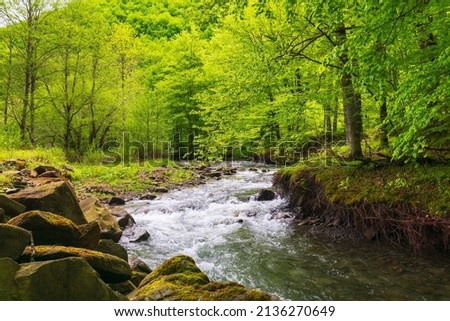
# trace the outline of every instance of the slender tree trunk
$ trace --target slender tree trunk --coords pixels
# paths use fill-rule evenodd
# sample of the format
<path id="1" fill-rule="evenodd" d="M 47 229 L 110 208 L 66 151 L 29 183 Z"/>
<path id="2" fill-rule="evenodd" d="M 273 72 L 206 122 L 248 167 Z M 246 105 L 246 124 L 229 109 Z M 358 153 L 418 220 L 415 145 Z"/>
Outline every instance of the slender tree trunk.
<path id="1" fill-rule="evenodd" d="M 96 123 L 95 114 L 94 102 L 95 96 L 96 86 L 97 72 L 98 60 L 95 56 L 93 59 L 92 68 L 92 80 L 91 95 L 89 103 L 89 107 L 91 119 L 89 138 L 89 145 L 92 145 L 95 141 L 97 137 L 98 131 Z"/>
<path id="2" fill-rule="evenodd" d="M 122 131 L 125 132 L 126 130 L 126 119 L 125 100 L 125 91 L 126 71 L 126 61 L 124 56 L 122 54 L 121 59 L 121 96 L 122 94 L 121 100 L 122 120 L 123 122 L 122 127 Z"/>
<path id="3" fill-rule="evenodd" d="M 332 129 L 333 133 L 336 133 L 338 129 L 338 124 L 339 106 L 339 98 L 337 94 L 335 96 L 335 103 L 333 107 L 333 127 Z"/>
<path id="4" fill-rule="evenodd" d="M 361 94 L 354 89 L 353 82 L 353 77 L 351 73 L 347 71 L 344 71 L 341 77 L 341 84 L 343 95 L 344 115 L 346 135 L 348 144 L 350 148 L 350 152 L 349 159 L 362 159 L 363 156 L 361 144 L 363 131 L 361 107 Z M 338 35 L 341 44 L 345 44 L 346 40 L 346 30 L 343 23 L 336 31 Z M 343 67 L 350 62 L 345 48 L 340 57 L 341 61 L 341 66 Z"/>
<path id="5" fill-rule="evenodd" d="M 387 134 L 387 130 L 386 126 L 385 121 L 387 117 L 387 104 L 386 100 L 384 100 L 380 107 L 380 128 L 379 133 L 380 139 L 380 143 L 382 147 L 387 147 L 389 144 L 389 142 Z"/>
<path id="6" fill-rule="evenodd" d="M 30 115 L 29 134 L 29 138 L 32 145 L 33 146 L 35 146 L 36 142 L 35 133 L 35 111 L 36 107 L 35 102 L 36 82 L 36 79 L 35 70 L 33 66 L 32 70 L 33 69 L 31 77 L 30 92 L 30 104 L 29 102 L 30 110 Z"/>
<path id="7" fill-rule="evenodd" d="M 8 50 L 9 48 L 8 55 L 8 70 L 6 87 L 5 91 L 4 112 L 4 124 L 6 128 L 8 122 L 9 104 L 11 91 L 12 73 L 12 67 L 13 45 L 13 39 L 11 34 L 9 41 Z"/>

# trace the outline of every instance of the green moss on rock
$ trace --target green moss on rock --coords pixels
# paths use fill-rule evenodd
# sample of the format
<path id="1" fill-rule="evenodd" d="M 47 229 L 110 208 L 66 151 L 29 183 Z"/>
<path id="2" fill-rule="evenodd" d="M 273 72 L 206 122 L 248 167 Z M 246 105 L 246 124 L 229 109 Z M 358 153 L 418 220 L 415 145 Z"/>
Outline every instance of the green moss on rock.
<path id="1" fill-rule="evenodd" d="M 76 225 L 70 220 L 60 215 L 42 211 L 36 211 L 38 210 L 26 212 L 15 217 L 8 221 L 8 224 L 23 228 L 33 233 L 34 244 L 39 245 L 57 245 L 55 244 L 70 246 L 75 245 L 79 240 L 81 234 Z"/>
<path id="2" fill-rule="evenodd" d="M 147 300 L 156 301 L 160 300 L 171 301 L 218 301 L 222 300 L 226 301 L 239 300 L 245 301 L 252 300 L 273 300 L 273 297 L 260 291 L 252 289 L 248 289 L 238 283 L 230 282 L 210 282 L 208 278 L 196 265 L 194 260 L 188 256 L 180 255 L 166 261 L 145 278 L 141 283 L 139 288 L 132 292 L 128 297 L 130 300 Z"/>
<path id="3" fill-rule="evenodd" d="M 35 246 L 34 260 L 39 261 L 46 261 L 70 257 L 80 257 L 85 259 L 99 274 L 102 279 L 107 283 L 119 283 L 127 281 L 131 278 L 131 269 L 127 262 L 115 256 L 108 254 L 86 249 L 72 247 L 56 246 Z M 32 251 L 31 247 L 27 247 L 20 259 L 23 262 L 29 262 L 32 254 Z"/>

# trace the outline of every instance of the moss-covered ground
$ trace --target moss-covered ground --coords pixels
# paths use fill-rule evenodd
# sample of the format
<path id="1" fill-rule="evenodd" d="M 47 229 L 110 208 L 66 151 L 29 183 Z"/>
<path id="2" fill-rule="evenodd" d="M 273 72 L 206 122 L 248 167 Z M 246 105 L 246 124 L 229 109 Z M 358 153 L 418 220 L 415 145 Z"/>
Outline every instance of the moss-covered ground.
<path id="1" fill-rule="evenodd" d="M 430 215 L 441 217 L 450 217 L 450 166 L 445 164 L 429 165 L 408 164 L 400 166 L 381 163 L 360 163 L 356 162 L 344 166 L 340 165 L 313 167 L 303 164 L 285 168 L 280 170 L 278 175 L 291 181 L 294 186 L 302 186 L 302 172 L 306 170 L 313 172 L 318 183 L 323 186 L 326 197 L 332 202 L 350 205 L 360 203 L 385 203 L 389 205 L 396 205 L 401 204 L 424 210 Z"/>

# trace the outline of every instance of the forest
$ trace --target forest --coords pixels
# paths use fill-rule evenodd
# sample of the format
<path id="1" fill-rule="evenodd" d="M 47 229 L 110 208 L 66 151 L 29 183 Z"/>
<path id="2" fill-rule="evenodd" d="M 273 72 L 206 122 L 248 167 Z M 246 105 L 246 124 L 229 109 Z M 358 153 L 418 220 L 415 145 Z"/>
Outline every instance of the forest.
<path id="1" fill-rule="evenodd" d="M 403 1 L 249 0 L 245 1 L 201 0 L 160 1 L 156 0 L 5 0 L 0 2 L 0 98 L 1 104 L 0 148 L 59 147 L 70 160 L 101 159 L 129 146 L 142 158 L 158 158 L 222 160 L 230 157 L 288 161 L 307 156 L 312 151 L 322 156 L 338 155 L 352 160 L 381 155 L 389 160 L 412 161 L 427 159 L 447 160 L 450 144 L 450 6 L 448 1 L 425 0 Z"/>
<path id="2" fill-rule="evenodd" d="M 0 300 L 138 300 L 221 300 L 225 301 L 248 300 L 338 301 L 359 300 L 450 300 L 450 277 L 448 272 L 450 249 L 450 0 L 0 0 Z M 316 308 L 309 316 L 331 315 L 335 310 Z M 264 316 L 287 316 L 279 311 L 266 306 Z"/>

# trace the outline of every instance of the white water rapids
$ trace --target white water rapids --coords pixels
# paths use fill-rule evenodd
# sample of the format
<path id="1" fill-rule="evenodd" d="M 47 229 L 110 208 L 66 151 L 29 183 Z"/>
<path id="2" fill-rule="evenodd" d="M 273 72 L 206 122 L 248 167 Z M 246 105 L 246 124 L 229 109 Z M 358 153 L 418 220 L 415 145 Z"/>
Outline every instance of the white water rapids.
<path id="1" fill-rule="evenodd" d="M 375 244 L 332 243 L 307 237 L 291 219 L 273 219 L 277 214 L 284 211 L 285 202 L 279 198 L 272 201 L 257 201 L 251 198 L 261 190 L 272 187 L 272 172 L 254 172 L 244 168 L 235 175 L 218 180 L 211 180 L 207 184 L 169 192 L 152 201 L 136 201 L 128 203 L 125 208 L 135 219 L 138 225 L 150 232 L 151 238 L 146 242 L 124 244 L 128 251 L 140 257 L 153 269 L 167 259 L 178 254 L 185 254 L 193 257 L 199 267 L 213 280 L 237 281 L 248 287 L 253 287 L 289 300 L 417 300 L 428 299 L 433 300 L 450 299 L 450 277 L 445 268 L 449 261 L 416 258 L 404 252 L 380 247 Z"/>

